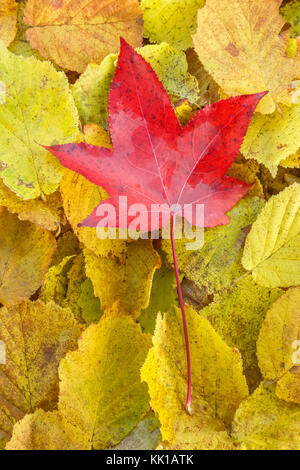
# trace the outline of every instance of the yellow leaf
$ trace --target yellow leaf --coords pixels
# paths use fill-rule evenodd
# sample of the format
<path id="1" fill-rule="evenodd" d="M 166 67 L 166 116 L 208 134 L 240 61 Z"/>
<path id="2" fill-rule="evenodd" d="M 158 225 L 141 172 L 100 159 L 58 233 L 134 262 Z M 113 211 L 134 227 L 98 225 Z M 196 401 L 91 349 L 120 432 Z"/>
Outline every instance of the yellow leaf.
<path id="1" fill-rule="evenodd" d="M 78 224 L 88 216 L 102 200 L 108 197 L 106 192 L 100 187 L 92 183 L 81 175 L 67 170 L 60 184 L 61 194 L 65 213 L 75 233 L 81 242 L 90 250 L 100 256 L 106 256 L 111 255 L 117 257 L 121 257 L 126 250 L 126 240 L 118 239 L 100 239 L 97 235 L 97 228 L 87 227 L 78 227 Z"/>
<path id="2" fill-rule="evenodd" d="M 191 354 L 192 374 L 192 415 L 187 414 L 185 409 L 186 383 L 186 359 L 180 309 L 174 307 L 170 312 L 158 317 L 153 342 L 153 346 L 141 371 L 142 380 L 147 382 L 151 399 L 150 404 L 158 416 L 161 423 L 162 439 L 168 441 L 171 447 L 189 449 L 205 449 L 211 442 L 212 448 L 222 448 L 226 440 L 228 446 L 230 441 L 225 431 L 225 425 L 229 425 L 240 402 L 248 396 L 248 390 L 245 379 L 242 373 L 242 364 L 239 352 L 235 349 L 228 347 L 215 331 L 207 320 L 201 317 L 190 308 L 186 309 Z"/>
<path id="3" fill-rule="evenodd" d="M 271 92 L 259 102 L 257 110 L 265 114 L 274 112 L 276 102 L 283 102 L 290 104 L 288 94 L 291 90 L 291 82 L 300 75 L 300 57 L 299 50 L 296 58 L 287 58 L 286 51 L 289 37 L 286 33 L 280 35 L 284 22 L 279 13 L 280 0 L 261 1 L 253 0 L 232 0 L 228 1 L 212 0 L 206 0 L 205 6 L 198 11 L 198 27 L 197 32 L 193 37 L 195 48 L 205 68 L 227 95 L 248 94 L 267 90 Z"/>
<path id="4" fill-rule="evenodd" d="M 256 282 L 263 286 L 270 287 L 286 287 L 300 285 L 300 184 L 294 183 L 275 196 L 271 197 L 252 226 L 251 230 L 247 237 L 244 250 L 242 261 L 244 268 L 252 272 L 252 276 Z"/>
<path id="5" fill-rule="evenodd" d="M 255 113 L 248 128 L 244 141 L 240 150 L 246 158 L 252 158 L 261 163 L 269 170 L 274 178 L 277 172 L 277 168 L 280 162 L 296 152 L 300 146 L 300 135 L 298 131 L 300 124 L 300 105 L 288 108 L 284 106 L 280 106 L 280 113 L 277 109 L 272 115 L 264 115 L 259 113 Z"/>
<path id="6" fill-rule="evenodd" d="M 235 161 L 231 166 L 229 171 L 228 171 L 227 175 L 243 181 L 252 186 L 251 187 L 245 196 L 245 198 L 254 197 L 264 198 L 264 194 L 263 187 L 256 173 L 251 166 L 252 165 L 247 165 L 248 162 Z"/>
<path id="7" fill-rule="evenodd" d="M 36 226 L 29 222 L 20 221 L 17 216 L 9 213 L 5 209 L 0 215 L 0 303 L 8 306 L 16 304 L 28 298 L 39 288 L 43 281 L 51 260 L 56 245 L 54 237 L 48 232 Z"/>
<path id="8" fill-rule="evenodd" d="M 0 180 L 0 205 L 5 206 L 11 213 L 17 213 L 20 220 L 27 220 L 34 223 L 47 230 L 54 231 L 59 229 L 61 220 L 62 202 L 59 192 L 56 192 L 48 196 L 44 202 L 42 199 L 24 200 L 19 197 L 12 191 Z"/>
<path id="9" fill-rule="evenodd" d="M 142 333 L 139 325 L 130 317 L 119 314 L 116 305 L 103 316 L 98 324 L 93 324 L 86 329 L 79 341 L 79 349 L 68 354 L 61 362 L 59 369 L 60 385 L 59 412 L 43 414 L 39 411 L 26 417 L 16 425 L 13 436 L 7 448 L 40 449 L 38 448 L 64 450 L 73 449 L 104 449 L 115 445 L 131 432 L 149 410 L 149 398 L 146 384 L 141 383 L 140 372 L 151 343 L 151 336 Z M 24 432 L 30 425 L 31 431 L 24 440 Z"/>
<path id="10" fill-rule="evenodd" d="M 30 45 L 29 41 L 26 38 L 26 31 L 29 27 L 24 22 L 24 11 L 26 4 L 26 0 L 18 0 L 19 6 L 18 16 L 17 21 L 17 33 L 13 42 L 10 44 L 9 49 L 12 52 L 17 55 L 21 55 L 24 57 L 28 57 L 33 56 L 40 60 L 46 60 L 40 56 L 37 50 L 33 49 Z"/>
<path id="11" fill-rule="evenodd" d="M 12 438 L 6 446 L 6 450 L 92 450 L 86 435 L 79 429 L 73 426 L 58 411 L 48 412 L 39 409 L 33 414 L 27 415 L 15 425 Z"/>
<path id="12" fill-rule="evenodd" d="M 5 46 L 8 46 L 13 40 L 15 36 L 17 31 L 17 27 L 18 3 L 14 0 L 0 0 L 0 40 L 4 42 Z"/>
<path id="13" fill-rule="evenodd" d="M 239 280 L 236 284 L 226 291 L 222 291 L 214 296 L 213 302 L 199 312 L 200 315 L 208 319 L 216 331 L 229 346 L 238 348 L 242 356 L 243 362 L 243 368 L 250 390 L 254 388 L 261 379 L 261 376 L 257 361 L 256 350 L 256 344 L 261 326 L 267 311 L 283 292 L 280 288 L 272 290 L 268 288 L 260 286 L 254 282 L 250 275 L 246 277 Z"/>
<path id="14" fill-rule="evenodd" d="M 300 403 L 300 296 L 300 288 L 294 288 L 288 290 L 285 295 L 276 301 L 268 312 L 261 329 L 257 344 L 257 351 L 260 369 L 265 379 L 276 382 L 276 393 L 278 397 L 286 401 Z"/>
<path id="15" fill-rule="evenodd" d="M 86 264 L 86 271 L 87 275 L 92 281 L 94 288 L 95 295 L 100 298 L 102 310 L 110 307 L 117 301 L 119 301 L 119 307 L 122 312 L 132 315 L 136 317 L 140 315 L 142 309 L 146 308 L 149 303 L 153 276 L 156 270 L 160 267 L 161 263 L 159 255 L 153 248 L 151 240 L 139 240 L 128 243 L 125 251 L 120 259 L 113 257 L 99 257 L 87 250 L 84 251 Z"/>
<path id="16" fill-rule="evenodd" d="M 204 0 L 141 0 L 141 7 L 143 11 L 144 27 L 144 36 L 152 42 L 160 43 L 165 41 L 179 50 L 184 50 L 192 46 L 192 41 L 191 36 L 196 30 L 196 20 L 197 10 L 204 5 Z"/>
<path id="17" fill-rule="evenodd" d="M 300 149 L 298 149 L 298 150 L 295 154 L 291 155 L 284 160 L 280 162 L 280 166 L 284 167 L 285 168 L 299 168 L 300 166 Z"/>
<path id="18" fill-rule="evenodd" d="M 25 58 L 21 56 L 16 56 L 0 45 L 0 79 L 5 87 L 4 101 L 0 105 L 0 175 L 6 185 L 24 199 L 34 199 L 43 194 L 50 194 L 55 191 L 63 174 L 63 168 L 55 157 L 38 144 L 47 145 L 61 144 L 74 141 L 77 135 L 78 117 L 65 75 L 61 72 L 57 72 L 49 62 L 41 62 L 33 57 Z"/>
<path id="19" fill-rule="evenodd" d="M 52 409 L 56 406 L 58 395 L 58 367 L 60 360 L 66 352 L 76 347 L 77 340 L 81 332 L 81 327 L 76 323 L 70 310 L 61 308 L 52 302 L 47 305 L 39 301 L 34 302 L 28 301 L 13 307 L 7 308 L 3 306 L 0 310 L 0 340 L 4 342 L 6 354 L 6 364 L 0 364 L 0 434 L 9 436 L 15 422 L 23 417 L 25 413 L 32 413 L 36 408 Z"/>
<path id="20" fill-rule="evenodd" d="M 262 383 L 251 396 L 245 401 L 241 405 L 236 413 L 233 425 L 233 437 L 239 441 L 241 450 L 300 450 L 300 406 L 286 403 L 276 397 L 274 387 L 275 386 L 267 387 Z"/>
<path id="21" fill-rule="evenodd" d="M 136 47 L 141 44 L 142 27 L 141 12 L 138 0 L 123 0 L 119 3 L 112 0 L 92 0 L 88 2 L 84 0 L 64 0 L 53 2 L 53 0 L 28 0 L 25 10 L 25 22 L 32 27 L 27 30 L 26 35 L 32 46 L 40 52 L 43 57 L 54 60 L 57 64 L 66 69 L 82 72 L 90 62 L 99 63 L 108 53 L 118 51 L 120 35 L 132 45 Z"/>

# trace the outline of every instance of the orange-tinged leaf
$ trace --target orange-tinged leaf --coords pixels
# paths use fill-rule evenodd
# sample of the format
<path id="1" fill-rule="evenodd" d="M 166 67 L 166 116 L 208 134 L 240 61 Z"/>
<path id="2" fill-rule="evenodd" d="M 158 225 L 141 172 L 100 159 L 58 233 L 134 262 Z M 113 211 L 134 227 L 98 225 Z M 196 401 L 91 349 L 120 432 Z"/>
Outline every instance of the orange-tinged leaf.
<path id="1" fill-rule="evenodd" d="M 193 38 L 196 51 L 207 72 L 211 74 L 226 95 L 248 94 L 268 90 L 269 94 L 263 98 L 256 110 L 266 114 L 275 111 L 276 102 L 284 102 L 287 106 L 291 104 L 292 81 L 300 75 L 300 52 L 293 58 L 286 57 L 286 52 L 289 36 L 288 31 L 280 35 L 284 22 L 279 13 L 279 7 L 282 0 L 259 1 L 255 0 L 232 0 L 228 1 L 212 0 L 206 0 L 205 6 L 198 11 L 198 29 Z"/>
<path id="2" fill-rule="evenodd" d="M 0 0 L 0 38 L 4 43 L 7 46 L 12 42 L 16 34 L 17 30 L 17 25 L 18 3 L 14 0 Z"/>
<path id="3" fill-rule="evenodd" d="M 20 221 L 17 216 L 4 210 L 0 214 L 0 303 L 9 306 L 16 304 L 27 299 L 39 288 L 43 281 L 56 246 L 55 240 L 52 234 L 29 222 L 25 221 Z"/>
<path id="4" fill-rule="evenodd" d="M 138 0 L 92 0 L 88 2 L 84 0 L 28 0 L 25 11 L 25 22 L 32 27 L 27 30 L 26 35 L 33 47 L 38 50 L 43 57 L 54 60 L 57 64 L 66 69 L 82 72 L 90 62 L 99 63 L 108 54 L 119 50 L 119 37 L 121 36 L 128 40 L 133 46 L 137 47 L 141 45 L 142 35 L 142 13 L 140 9 Z"/>
<path id="5" fill-rule="evenodd" d="M 0 339 L 5 344 L 6 356 L 6 364 L 0 364 L 0 434 L 9 437 L 14 423 L 26 413 L 31 413 L 39 407 L 50 410 L 56 406 L 58 395 L 58 367 L 60 360 L 66 352 L 76 347 L 77 339 L 81 332 L 81 328 L 77 323 L 69 309 L 62 309 L 53 302 L 46 304 L 39 301 L 27 301 L 15 307 L 7 308 L 3 306 L 0 310 Z"/>

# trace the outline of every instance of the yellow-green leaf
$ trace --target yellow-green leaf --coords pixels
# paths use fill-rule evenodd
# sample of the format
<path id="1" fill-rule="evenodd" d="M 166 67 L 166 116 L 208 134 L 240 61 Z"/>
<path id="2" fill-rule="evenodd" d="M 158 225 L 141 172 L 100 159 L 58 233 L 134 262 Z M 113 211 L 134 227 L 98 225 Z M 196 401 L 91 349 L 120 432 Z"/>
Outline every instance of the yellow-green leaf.
<path id="1" fill-rule="evenodd" d="M 58 366 L 61 358 L 70 350 L 75 348 L 81 329 L 74 319 L 70 310 L 61 308 L 52 302 L 47 305 L 39 301 L 34 302 L 28 301 L 15 307 L 7 308 L 3 306 L 0 310 L 0 340 L 4 342 L 6 353 L 6 364 L 0 364 L 0 434 L 9 436 L 15 422 L 23 417 L 25 413 L 32 413 L 36 408 L 52 409 L 56 406 L 58 395 Z"/>
<path id="2" fill-rule="evenodd" d="M 190 308 L 186 309 L 191 354 L 192 374 L 192 416 L 185 411 L 186 383 L 186 359 L 180 309 L 175 307 L 163 317 L 159 314 L 153 341 L 153 346 L 142 369 L 142 379 L 147 382 L 151 399 L 151 406 L 158 415 L 161 425 L 162 439 L 168 441 L 171 447 L 190 449 L 204 449 L 210 445 L 214 448 L 222 448 L 225 441 L 230 446 L 230 440 L 225 431 L 225 424 L 229 425 L 240 402 L 248 396 L 248 389 L 242 371 L 242 361 L 238 351 L 226 345 L 206 319 L 202 318 Z"/>
<path id="3" fill-rule="evenodd" d="M 233 427 L 233 437 L 239 441 L 241 450 L 300 450 L 300 405 L 289 404 L 277 398 L 275 394 L 275 387 L 262 384 L 247 400 L 242 403 L 235 416 Z"/>
<path id="4" fill-rule="evenodd" d="M 271 287 L 285 287 L 294 286 L 300 284 L 300 184 L 294 183 L 275 196 L 271 197 L 252 226 L 251 230 L 247 237 L 242 260 L 243 266 L 252 273 L 254 280 L 262 286 Z"/>
<path id="5" fill-rule="evenodd" d="M 47 230 L 54 231 L 58 230 L 60 226 L 62 213 L 62 200 L 58 191 L 48 196 L 43 200 L 39 198 L 30 200 L 24 200 L 17 195 L 6 186 L 0 178 L 0 205 L 5 206 L 10 212 L 18 214 L 19 220 L 27 220 L 34 223 Z"/>
<path id="6" fill-rule="evenodd" d="M 291 288 L 281 298 L 277 300 L 269 311 L 262 325 L 257 344 L 257 351 L 260 369 L 265 379 L 276 383 L 276 393 L 279 398 L 292 402 L 300 403 L 300 301 L 300 288 Z"/>
<path id="7" fill-rule="evenodd" d="M 138 319 L 145 331 L 153 334 L 156 322 L 157 313 L 166 311 L 173 305 L 177 305 L 178 301 L 178 297 L 176 285 L 176 280 L 174 270 L 169 268 L 164 264 L 158 269 L 157 269 L 154 275 L 152 285 L 150 300 L 148 307 L 144 309 Z"/>
<path id="8" fill-rule="evenodd" d="M 0 79 L 4 84 L 6 93 L 0 105 L 0 175 L 6 185 L 24 199 L 32 199 L 44 194 L 50 194 L 55 191 L 63 174 L 63 168 L 55 157 L 43 148 L 40 144 L 47 145 L 61 144 L 74 141 L 77 135 L 78 116 L 65 75 L 61 72 L 57 72 L 49 62 L 40 62 L 35 57 L 24 58 L 13 54 L 0 44 Z"/>
<path id="9" fill-rule="evenodd" d="M 29 222 L 20 221 L 17 216 L 4 210 L 0 212 L 0 303 L 8 306 L 16 304 L 27 299 L 39 288 L 43 281 L 51 260 L 56 245 L 54 237 L 48 232 Z"/>
<path id="10" fill-rule="evenodd" d="M 256 198 L 252 198 L 240 201 L 228 214 L 230 218 L 229 224 L 216 227 L 206 230 L 204 236 L 204 245 L 200 250 L 194 251 L 186 249 L 187 240 L 183 238 L 176 241 L 177 255 L 180 270 L 200 288 L 204 286 L 210 294 L 230 285 L 233 280 L 243 274 L 244 270 L 240 263 L 242 255 L 242 249 L 247 232 L 248 226 L 252 224 L 261 210 L 264 204 L 263 200 Z M 163 249 L 167 254 L 169 263 L 172 263 L 172 254 L 170 240 L 163 240 L 162 245 Z"/>
<path id="11" fill-rule="evenodd" d="M 238 348 L 242 356 L 244 372 L 246 376 L 248 384 L 251 390 L 256 386 L 261 377 L 257 361 L 256 352 L 256 344 L 261 326 L 267 311 L 283 292 L 280 288 L 271 290 L 268 288 L 260 286 L 254 282 L 250 275 L 245 278 L 239 280 L 236 284 L 226 291 L 222 291 L 214 296 L 213 302 L 199 312 L 200 315 L 208 319 L 216 331 L 229 346 Z"/>
<path id="12" fill-rule="evenodd" d="M 269 115 L 264 115 L 259 113 L 255 113 L 250 124 L 241 148 L 241 151 L 246 158 L 252 158 L 261 163 L 270 171 L 274 178 L 276 175 L 278 166 L 282 161 L 296 152 L 300 146 L 300 136 L 298 131 L 300 124 L 300 105 L 291 106 L 289 109 L 281 104 L 280 109 Z"/>
<path id="13" fill-rule="evenodd" d="M 300 35 L 300 1 L 298 0 L 293 0 L 281 7 L 280 12 L 285 21 L 289 23 L 291 26 L 290 30 L 291 34 L 291 37 L 295 38 Z"/>
<path id="14" fill-rule="evenodd" d="M 191 36 L 196 30 L 196 18 L 198 9 L 204 6 L 205 0 L 141 0 L 141 7 L 143 11 L 144 27 L 144 36 L 152 42 L 160 43 L 165 41 L 176 48 L 182 50 L 192 47 L 192 41 Z"/>

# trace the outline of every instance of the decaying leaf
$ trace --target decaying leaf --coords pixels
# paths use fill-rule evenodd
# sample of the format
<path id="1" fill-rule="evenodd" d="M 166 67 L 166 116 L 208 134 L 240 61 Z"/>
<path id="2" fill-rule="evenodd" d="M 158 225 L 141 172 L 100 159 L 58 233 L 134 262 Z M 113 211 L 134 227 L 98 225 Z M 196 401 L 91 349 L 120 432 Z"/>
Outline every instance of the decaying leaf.
<path id="1" fill-rule="evenodd" d="M 40 301 L 28 301 L 11 308 L 4 307 L 0 308 L 0 339 L 4 342 L 6 350 L 6 364 L 0 364 L 0 433 L 8 438 L 15 422 L 23 417 L 25 413 L 31 413 L 38 408 L 42 408 L 48 410 L 56 407 L 58 395 L 58 366 L 61 358 L 69 351 L 75 348 L 81 329 L 74 319 L 70 310 L 61 308 L 52 302 L 45 304 Z"/>
<path id="2" fill-rule="evenodd" d="M 160 43 L 165 41 L 179 50 L 184 50 L 192 46 L 192 41 L 191 36 L 196 30 L 196 18 L 198 9 L 204 5 L 205 0 L 145 0 L 141 0 L 141 7 L 143 11 L 144 29 L 144 36 L 152 42 Z"/>
<path id="3" fill-rule="evenodd" d="M 98 63 L 109 53 L 118 51 L 119 46 L 119 36 L 123 37 L 136 47 L 141 44 L 142 30 L 141 12 L 138 0 L 124 0 L 117 2 L 113 0 L 92 0 L 88 2 L 84 0 L 62 0 L 58 1 L 46 0 L 28 0 L 25 10 L 25 21 L 30 27 L 25 34 L 33 47 L 38 50 L 43 57 L 54 60 L 57 64 L 66 69 L 83 72 L 87 65 L 92 62 Z"/>
<path id="4" fill-rule="evenodd" d="M 159 315 L 153 340 L 153 346 L 142 369 L 142 378 L 148 384 L 152 407 L 158 415 L 161 425 L 162 439 L 167 441 L 172 448 L 196 449 L 215 448 L 231 448 L 232 444 L 225 430 L 225 426 L 230 424 L 236 409 L 242 400 L 248 396 L 248 390 L 245 379 L 242 373 L 242 362 L 238 350 L 228 347 L 224 341 L 220 338 L 208 321 L 189 308 L 186 312 L 190 339 L 191 359 L 193 369 L 192 380 L 192 415 L 187 414 L 184 406 L 186 389 L 186 363 L 184 341 L 181 329 L 181 311 L 175 307 L 163 316 Z"/>
<path id="5" fill-rule="evenodd" d="M 14 0 L 0 0 L 0 40 L 7 46 L 12 42 L 15 36 L 17 31 L 17 27 L 18 3 Z"/>
<path id="6" fill-rule="evenodd" d="M 161 261 L 158 253 L 154 250 L 151 240 L 137 240 L 126 244 L 126 251 L 123 253 L 122 258 L 97 256 L 88 250 L 85 250 L 86 271 L 87 275 L 93 283 L 95 295 L 100 298 L 102 309 L 110 308 L 117 301 L 119 301 L 119 310 L 135 317 L 139 316 L 142 309 L 146 308 L 149 303 L 153 276 L 156 270 L 160 267 Z"/>
<path id="7" fill-rule="evenodd" d="M 35 57 L 24 58 L 13 54 L 0 44 L 0 79 L 5 87 L 4 103 L 0 104 L 0 176 L 8 187 L 24 199 L 34 199 L 44 194 L 48 195 L 55 191 L 63 174 L 63 169 L 52 155 L 39 144 L 48 145 L 60 142 L 65 143 L 74 140 L 77 134 L 78 116 L 68 85 L 67 79 L 61 72 L 57 72 L 49 62 L 40 62 Z"/>
<path id="8" fill-rule="evenodd" d="M 257 2 L 256 0 L 232 0 L 224 2 L 217 0 L 206 0 L 204 7 L 198 11 L 198 29 L 193 38 L 195 48 L 203 65 L 222 89 L 229 96 L 239 94 L 260 92 L 266 90 L 271 90 L 258 106 L 257 110 L 265 114 L 274 112 L 276 102 L 290 104 L 291 102 L 289 95 L 293 79 L 300 78 L 300 54 L 292 58 L 286 57 L 286 51 L 289 35 L 285 33 L 280 35 L 284 22 L 279 13 L 279 7 L 282 0 L 273 0 Z"/>
<path id="9" fill-rule="evenodd" d="M 242 403 L 235 416 L 233 427 L 233 436 L 239 441 L 241 450 L 300 450 L 300 406 L 287 403 L 277 398 L 275 394 L 275 386 L 266 387 L 263 383 L 247 400 Z"/>
<path id="10" fill-rule="evenodd" d="M 256 282 L 263 286 L 270 287 L 286 287 L 298 285 L 300 282 L 300 252 L 299 248 L 300 244 L 300 184 L 295 183 L 289 186 L 277 195 L 270 198 L 265 206 L 252 226 L 251 230 L 247 237 L 244 250 L 242 261 L 244 268 L 252 272 L 252 276 Z"/>
<path id="11" fill-rule="evenodd" d="M 56 245 L 54 237 L 48 232 L 29 222 L 19 220 L 17 216 L 4 210 L 0 215 L 0 303 L 9 306 L 14 305 L 29 298 L 41 285 L 51 261 Z"/>
<path id="12" fill-rule="evenodd" d="M 261 329 L 257 344 L 257 351 L 260 369 L 265 379 L 276 383 L 276 393 L 278 397 L 286 401 L 300 403 L 300 296 L 300 288 L 291 288 L 279 299 L 275 302 L 267 314 Z"/>
<path id="13" fill-rule="evenodd" d="M 59 412 L 47 413 L 37 412 L 24 418 L 15 428 L 12 439 L 7 446 L 8 449 L 92 449 L 104 449 L 115 445 L 132 431 L 149 410 L 149 400 L 146 384 L 141 383 L 140 370 L 150 346 L 150 336 L 142 333 L 139 325 L 131 317 L 119 314 L 116 306 L 101 318 L 100 323 L 89 326 L 79 341 L 79 350 L 69 353 L 61 362 L 59 371 L 60 385 Z M 31 426 L 31 433 L 23 432 Z"/>

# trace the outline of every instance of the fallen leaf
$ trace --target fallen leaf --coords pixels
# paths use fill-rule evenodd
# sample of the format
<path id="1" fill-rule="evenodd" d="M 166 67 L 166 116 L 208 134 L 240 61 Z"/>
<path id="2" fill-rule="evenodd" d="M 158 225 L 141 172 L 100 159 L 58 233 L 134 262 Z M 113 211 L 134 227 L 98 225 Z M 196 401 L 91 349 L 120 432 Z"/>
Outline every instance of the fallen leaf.
<path id="1" fill-rule="evenodd" d="M 161 267 L 155 271 L 152 283 L 151 294 L 149 304 L 142 312 L 138 319 L 138 321 L 146 332 L 153 334 L 155 329 L 156 319 L 159 312 L 165 312 L 173 305 L 178 305 L 178 297 L 176 287 L 176 280 L 174 270 L 169 268 L 163 263 Z"/>
<path id="2" fill-rule="evenodd" d="M 142 309 L 145 309 L 149 303 L 153 276 L 156 270 L 160 267 L 161 261 L 158 253 L 154 250 L 151 240 L 138 240 L 128 244 L 122 258 L 97 256 L 88 250 L 84 250 L 86 265 L 86 273 L 93 283 L 95 295 L 100 298 L 102 309 L 110 308 L 118 300 L 120 311 L 136 317 L 140 315 Z"/>
<path id="3" fill-rule="evenodd" d="M 126 228 L 135 217 L 131 215 L 126 221 L 119 213 L 119 195 L 126 194 L 128 206 L 133 203 L 144 204 L 140 219 L 140 231 L 149 231 L 149 220 L 152 204 L 164 204 L 164 221 L 159 217 L 151 223 L 151 231 L 169 224 L 174 203 L 180 206 L 186 205 L 191 208 L 190 214 L 185 214 L 188 221 L 193 224 L 196 204 L 205 204 L 205 227 L 228 223 L 228 216 L 224 215 L 247 191 L 248 187 L 245 183 L 225 176 L 238 151 L 252 115 L 256 106 L 265 93 L 255 95 L 237 97 L 216 103 L 198 112 L 182 130 L 167 94 L 149 64 L 123 40 L 116 73 L 111 87 L 109 108 L 110 116 L 110 130 L 114 151 L 82 143 L 47 147 L 60 161 L 63 165 L 83 175 L 92 182 L 104 188 L 109 193 L 110 198 L 100 203 L 91 215 L 81 223 L 86 226 L 102 226 Z M 116 217 L 112 210 L 105 219 L 97 214 L 101 204 L 112 204 L 116 210 Z"/>
<path id="4" fill-rule="evenodd" d="M 248 385 L 251 391 L 257 386 L 261 379 L 256 353 L 256 344 L 264 318 L 268 310 L 272 305 L 284 292 L 280 289 L 270 289 L 259 285 L 254 282 L 250 275 L 237 281 L 235 285 L 225 291 L 217 293 L 210 304 L 199 312 L 200 315 L 208 319 L 216 331 L 228 346 L 237 348 L 240 352 L 243 360 L 243 367 Z"/>
<path id="5" fill-rule="evenodd" d="M 79 341 L 79 349 L 69 354 L 61 361 L 59 370 L 60 384 L 59 412 L 44 413 L 39 410 L 32 415 L 27 416 L 15 426 L 12 440 L 7 444 L 7 449 L 54 449 L 58 450 L 93 449 L 104 449 L 118 444 L 126 435 L 130 433 L 149 411 L 149 400 L 146 384 L 141 383 L 140 370 L 150 346 L 150 336 L 142 333 L 139 325 L 130 317 L 119 314 L 116 305 L 115 307 L 104 315 L 98 324 L 91 325 L 84 331 Z M 29 426 L 32 432 L 26 432 Z"/>
<path id="6" fill-rule="evenodd" d="M 11 212 L 17 214 L 20 220 L 27 220 L 34 223 L 47 230 L 53 231 L 57 231 L 60 227 L 62 212 L 62 201 L 58 191 L 44 198 L 45 200 L 40 199 L 24 200 L 18 196 L 5 185 L 0 178 L 0 205 L 4 206 Z"/>
<path id="7" fill-rule="evenodd" d="M 270 92 L 257 107 L 257 111 L 265 114 L 275 112 L 276 102 L 290 104 L 291 82 L 300 75 L 300 57 L 299 52 L 295 58 L 289 58 L 285 55 L 289 37 L 286 33 L 280 34 L 284 22 L 279 13 L 279 7 L 282 0 L 272 0 L 261 2 L 254 0 L 232 0 L 223 3 L 218 0 L 206 0 L 204 7 L 198 11 L 198 27 L 197 32 L 193 37 L 195 49 L 207 72 L 211 74 L 213 78 L 227 95 L 232 95 L 261 92 L 268 89 Z"/>
<path id="8" fill-rule="evenodd" d="M 262 383 L 251 396 L 247 400 L 242 403 L 235 416 L 233 427 L 233 437 L 239 441 L 241 450 L 300 450 L 300 406 L 286 403 L 276 397 L 274 387 L 275 386 L 267 387 Z"/>
<path id="9" fill-rule="evenodd" d="M 90 62 L 99 62 L 109 53 L 117 51 L 119 46 L 119 37 L 122 36 L 137 47 L 141 44 L 142 29 L 141 12 L 138 0 L 124 0 L 117 2 L 113 0 L 92 0 L 88 2 L 84 0 L 63 0 L 54 2 L 50 0 L 27 0 L 24 20 L 31 27 L 27 30 L 26 35 L 32 46 L 39 51 L 43 57 L 54 60 L 57 64 L 66 69 L 82 72 Z"/>
<path id="10" fill-rule="evenodd" d="M 244 268 L 251 272 L 255 282 L 267 287 L 288 287 L 300 284 L 300 253 L 299 249 L 300 243 L 300 184 L 295 183 L 287 187 L 277 195 L 270 198 L 254 223 L 246 240 L 242 261 Z"/>
<path id="11" fill-rule="evenodd" d="M 193 281 L 199 288 L 205 287 L 208 293 L 211 294 L 229 286 L 237 278 L 244 274 L 245 271 L 241 264 L 244 243 L 247 234 L 248 228 L 256 219 L 264 205 L 264 201 L 258 198 L 242 199 L 228 214 L 231 220 L 229 224 L 207 229 L 204 235 L 204 244 L 201 249 L 193 250 L 187 250 L 186 247 L 188 240 L 184 238 L 176 240 L 177 255 L 179 268 L 186 278 Z M 162 240 L 162 249 L 167 253 L 168 263 L 173 264 L 172 253 L 169 240 Z"/>
<path id="12" fill-rule="evenodd" d="M 15 36 L 17 31 L 17 27 L 18 3 L 14 0 L 0 0 L 0 40 L 3 41 L 4 45 L 7 46 L 12 42 Z"/>
<path id="13" fill-rule="evenodd" d="M 56 407 L 58 396 L 58 367 L 60 360 L 67 352 L 76 347 L 77 340 L 81 332 L 81 327 L 76 323 L 70 310 L 61 308 L 52 302 L 47 305 L 39 301 L 28 301 L 11 308 L 4 307 L 0 308 L 0 339 L 5 343 L 6 351 L 6 364 L 0 364 L 0 433 L 7 438 L 11 433 L 13 425 L 27 413 L 31 413 L 38 408 L 42 408 L 48 410 Z"/>
<path id="14" fill-rule="evenodd" d="M 276 393 L 279 398 L 289 402 L 300 403 L 300 354 L 296 352 L 300 347 L 300 288 L 291 288 L 282 297 L 275 302 L 267 314 L 262 326 L 257 343 L 257 352 L 260 369 L 265 379 L 276 383 Z"/>
<path id="15" fill-rule="evenodd" d="M 225 442 L 227 447 L 231 446 L 229 437 L 225 431 L 225 426 L 230 424 L 238 404 L 248 396 L 248 390 L 245 379 L 242 373 L 242 361 L 238 351 L 227 346 L 206 319 L 202 318 L 190 308 L 186 309 L 187 321 L 190 339 L 191 361 L 193 369 L 192 378 L 192 415 L 187 414 L 185 407 L 186 379 L 186 363 L 184 341 L 181 328 L 181 313 L 178 308 L 174 308 L 162 316 L 158 316 L 155 333 L 153 337 L 153 347 L 149 352 L 141 373 L 142 380 L 147 382 L 151 399 L 150 404 L 160 419 L 162 439 L 167 441 L 172 448 L 197 449 L 205 449 L 209 442 L 213 448 L 223 447 Z"/>
<path id="16" fill-rule="evenodd" d="M 291 37 L 295 38 L 300 35 L 300 1 L 298 0 L 293 0 L 291 1 L 280 8 L 280 13 L 284 20 L 291 25 L 290 31 L 291 33 Z"/>
<path id="17" fill-rule="evenodd" d="M 150 42 L 159 43 L 165 41 L 179 50 L 184 50 L 192 46 L 192 42 L 191 35 L 196 32 L 196 22 L 197 12 L 199 8 L 203 7 L 205 0 L 174 0 L 171 2 L 168 0 L 141 0 L 141 7 L 143 11 L 144 29 L 144 36 L 150 40 Z"/>
<path id="18" fill-rule="evenodd" d="M 70 142 L 76 138 L 78 121 L 76 109 L 64 74 L 57 72 L 49 62 L 40 62 L 35 57 L 24 58 L 13 54 L 0 44 L 0 79 L 5 86 L 6 91 L 4 103 L 0 105 L 0 175 L 5 184 L 12 190 L 24 199 L 34 199 L 44 194 L 48 195 L 55 191 L 63 174 L 63 169 L 48 151 L 39 144 L 51 145 L 60 142 Z"/>
<path id="19" fill-rule="evenodd" d="M 281 106 L 280 112 L 276 110 L 273 114 L 265 115 L 256 112 L 250 124 L 241 148 L 242 153 L 247 159 L 252 158 L 261 163 L 269 170 L 274 179 L 276 175 L 278 166 L 282 161 L 296 152 L 300 146 L 300 139 L 298 129 L 300 125 L 300 105 L 288 107 Z"/>
<path id="20" fill-rule="evenodd" d="M 51 261 L 56 245 L 54 237 L 48 232 L 29 222 L 20 221 L 17 216 L 4 210 L 0 215 L 0 303 L 9 306 L 14 305 L 22 301 L 27 299 L 39 288 L 43 281 Z"/>

